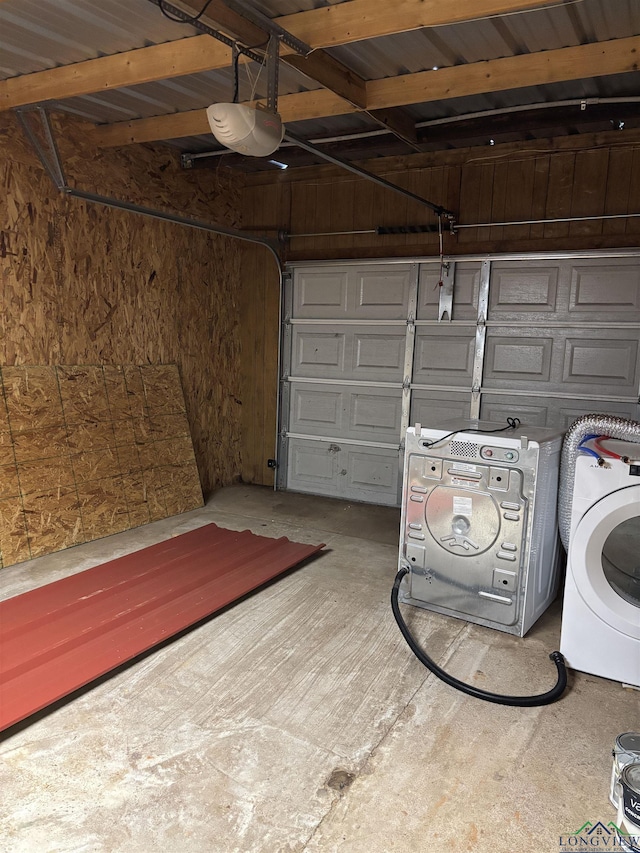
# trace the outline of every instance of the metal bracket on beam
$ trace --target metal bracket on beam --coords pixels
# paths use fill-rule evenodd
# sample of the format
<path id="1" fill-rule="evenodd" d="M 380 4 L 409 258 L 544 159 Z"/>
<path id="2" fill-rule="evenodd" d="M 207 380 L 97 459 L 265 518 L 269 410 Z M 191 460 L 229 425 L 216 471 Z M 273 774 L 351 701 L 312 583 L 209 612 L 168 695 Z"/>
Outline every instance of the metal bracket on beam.
<path id="1" fill-rule="evenodd" d="M 277 38 L 296 52 L 305 56 L 311 53 L 313 49 L 307 44 L 291 34 L 280 26 L 272 19 L 258 11 L 253 4 L 247 0 L 224 0 L 225 5 L 254 24 Z"/>
<path id="2" fill-rule="evenodd" d="M 267 111 L 277 114 L 278 89 L 279 61 L 279 38 L 275 35 L 270 35 L 266 56 L 267 66 Z"/>
<path id="3" fill-rule="evenodd" d="M 198 32 L 209 35 L 228 46 L 232 51 L 236 46 L 237 40 L 232 39 L 200 20 L 194 20 L 192 16 L 188 14 L 183 10 L 164 0 L 149 0 L 155 5 L 162 8 L 166 12 L 176 18 L 178 23 L 185 23 L 194 27 Z M 253 61 L 262 64 L 264 61 L 264 57 L 249 48 L 243 48 L 242 53 Z"/>

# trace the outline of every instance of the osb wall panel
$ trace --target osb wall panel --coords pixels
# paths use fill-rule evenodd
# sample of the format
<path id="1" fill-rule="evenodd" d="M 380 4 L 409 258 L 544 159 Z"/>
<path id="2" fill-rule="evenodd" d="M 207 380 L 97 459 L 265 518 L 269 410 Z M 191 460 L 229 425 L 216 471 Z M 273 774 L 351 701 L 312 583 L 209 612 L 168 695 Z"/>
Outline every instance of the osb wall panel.
<path id="1" fill-rule="evenodd" d="M 383 159 L 363 164 L 366 168 L 409 190 L 455 211 L 460 224 L 521 220 L 640 213 L 640 131 L 632 130 L 534 142 Z M 280 229 L 291 234 L 348 230 L 366 230 L 381 226 L 433 225 L 437 220 L 427 208 L 330 165 L 248 176 L 243 199 L 244 227 L 273 236 Z M 247 437 L 242 462 L 243 479 L 272 485 L 274 475 L 265 463 L 275 452 L 277 365 L 278 285 L 276 274 L 259 249 L 250 246 L 243 249 L 243 349 L 252 353 L 242 375 L 243 432 Z M 444 234 L 444 251 L 451 255 L 593 249 L 640 246 L 640 218 L 470 228 Z M 437 234 L 379 236 L 362 234 L 291 239 L 284 252 L 289 260 L 316 260 L 344 258 L 433 256 L 439 251 Z"/>
<path id="2" fill-rule="evenodd" d="M 59 193 L 46 175 L 12 115 L 0 116 L 0 367 L 30 364 L 67 365 L 177 364 L 184 389 L 186 412 L 204 493 L 237 479 L 240 474 L 240 345 L 237 287 L 239 275 L 238 241 L 112 209 L 88 204 Z M 135 146 L 100 152 L 86 146 L 81 127 L 70 121 L 55 123 L 60 150 L 71 186 L 233 227 L 240 226 L 239 189 L 234 176 L 221 172 L 187 172 L 181 169 L 177 153 L 161 147 Z"/>
<path id="3" fill-rule="evenodd" d="M 108 366 L 17 366 L 0 368 L 0 567 L 6 566 L 202 506 L 202 495 L 178 371 L 176 365 Z"/>

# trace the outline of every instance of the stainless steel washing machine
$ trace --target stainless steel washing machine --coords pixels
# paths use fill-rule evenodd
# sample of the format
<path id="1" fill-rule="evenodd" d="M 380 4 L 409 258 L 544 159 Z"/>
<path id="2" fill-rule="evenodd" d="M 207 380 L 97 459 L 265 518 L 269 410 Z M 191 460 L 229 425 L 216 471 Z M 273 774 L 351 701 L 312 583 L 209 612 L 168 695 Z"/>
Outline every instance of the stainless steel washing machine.
<path id="1" fill-rule="evenodd" d="M 517 635 L 523 636 L 554 599 L 558 585 L 560 549 L 557 528 L 557 498 L 559 463 L 563 435 L 560 431 L 521 426 L 497 432 L 504 425 L 478 421 L 444 424 L 436 428 L 410 427 L 406 435 L 399 562 L 411 571 L 401 590 L 401 601 Z"/>

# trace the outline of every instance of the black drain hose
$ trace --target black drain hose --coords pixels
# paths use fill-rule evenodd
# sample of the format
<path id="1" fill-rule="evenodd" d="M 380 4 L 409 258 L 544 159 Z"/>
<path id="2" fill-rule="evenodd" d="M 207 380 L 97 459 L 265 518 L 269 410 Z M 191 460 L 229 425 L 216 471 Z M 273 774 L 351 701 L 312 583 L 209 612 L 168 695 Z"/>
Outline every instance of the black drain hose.
<path id="1" fill-rule="evenodd" d="M 391 594 L 391 604 L 394 616 L 401 632 L 410 648 L 423 665 L 439 678 L 450 686 L 476 698 L 498 704 L 520 707 L 533 707 L 551 704 L 559 699 L 567 686 L 567 673 L 563 655 L 558 651 L 552 652 L 549 656 L 556 666 L 558 675 L 556 685 L 547 692 L 532 696 L 515 696 L 503 695 L 483 690 L 463 682 L 452 676 L 439 666 L 422 650 L 413 637 L 400 612 L 398 598 L 400 585 L 404 577 L 409 573 L 409 569 L 402 567 L 397 573 Z"/>

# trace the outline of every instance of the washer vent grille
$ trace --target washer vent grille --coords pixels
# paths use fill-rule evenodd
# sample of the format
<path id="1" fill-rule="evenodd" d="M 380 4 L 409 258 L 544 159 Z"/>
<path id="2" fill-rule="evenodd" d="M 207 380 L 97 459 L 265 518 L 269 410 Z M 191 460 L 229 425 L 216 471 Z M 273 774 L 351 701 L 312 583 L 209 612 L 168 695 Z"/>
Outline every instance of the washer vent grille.
<path id="1" fill-rule="evenodd" d="M 456 441 L 452 441 L 450 447 L 451 455 L 467 458 L 477 458 L 479 449 L 479 445 L 466 442 Z"/>

